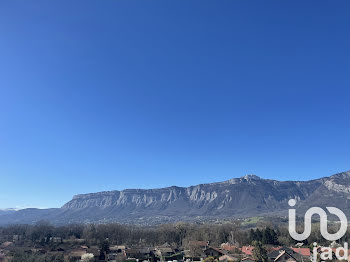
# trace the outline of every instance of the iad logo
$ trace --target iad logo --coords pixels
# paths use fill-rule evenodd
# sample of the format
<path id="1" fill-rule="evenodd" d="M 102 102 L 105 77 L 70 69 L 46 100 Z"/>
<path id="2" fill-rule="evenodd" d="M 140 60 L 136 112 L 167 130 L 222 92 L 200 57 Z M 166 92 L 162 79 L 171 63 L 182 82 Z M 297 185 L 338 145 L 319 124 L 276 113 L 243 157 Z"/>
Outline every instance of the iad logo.
<path id="1" fill-rule="evenodd" d="M 344 213 L 340 209 L 333 207 L 326 207 L 329 213 L 336 215 L 340 221 L 340 226 L 339 230 L 335 233 L 329 233 L 327 227 L 327 214 L 322 208 L 316 207 L 312 207 L 306 211 L 304 218 L 304 229 L 303 233 L 296 232 L 296 209 L 289 209 L 289 232 L 292 238 L 298 241 L 302 241 L 306 239 L 310 236 L 311 232 L 311 222 L 312 216 L 316 214 L 320 217 L 320 230 L 321 234 L 326 240 L 330 241 L 334 241 L 338 240 L 343 237 L 346 232 L 347 228 L 347 219 Z M 348 256 L 348 244 L 344 242 L 344 247 L 338 247 L 335 253 L 338 260 L 347 260 Z M 323 247 L 319 250 L 321 251 L 320 256 L 321 260 L 332 260 L 332 249 L 328 247 Z M 313 261 L 316 262 L 318 252 L 317 243 L 314 243 L 313 254 Z M 289 206 L 294 207 L 296 204 L 296 200 L 290 199 L 288 202 Z"/>
<path id="2" fill-rule="evenodd" d="M 332 214 L 336 215 L 340 220 L 340 228 L 337 232 L 332 234 L 328 232 L 327 225 L 327 221 L 328 221 L 326 212 L 321 208 L 317 207 L 313 207 L 308 209 L 304 217 L 304 233 L 296 233 L 296 209 L 289 209 L 289 232 L 292 238 L 298 241 L 302 241 L 306 239 L 310 236 L 311 232 L 311 220 L 313 215 L 315 214 L 319 215 L 320 219 L 320 231 L 322 235 L 326 240 L 333 241 L 340 239 L 346 233 L 347 227 L 347 219 L 344 213 L 339 209 L 335 207 L 326 207 L 327 210 Z M 288 202 L 289 206 L 293 207 L 296 204 L 296 200 L 290 199 Z"/>

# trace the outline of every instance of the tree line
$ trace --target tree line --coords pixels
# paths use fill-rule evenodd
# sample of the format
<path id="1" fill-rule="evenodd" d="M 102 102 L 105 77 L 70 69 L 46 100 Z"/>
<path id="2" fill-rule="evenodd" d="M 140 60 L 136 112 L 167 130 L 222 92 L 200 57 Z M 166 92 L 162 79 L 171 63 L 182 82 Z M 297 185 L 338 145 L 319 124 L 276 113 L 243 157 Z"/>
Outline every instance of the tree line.
<path id="1" fill-rule="evenodd" d="M 166 224 L 155 226 L 144 226 L 126 225 L 114 223 L 110 224 L 74 224 L 62 226 L 53 226 L 46 222 L 40 222 L 34 225 L 15 225 L 4 227 L 0 227 L 0 240 L 11 240 L 13 235 L 18 235 L 25 240 L 43 244 L 49 243 L 51 237 L 60 237 L 64 239 L 85 239 L 86 243 L 92 245 L 99 244 L 106 239 L 109 239 L 109 243 L 113 245 L 142 246 L 150 247 L 164 244 L 165 243 L 180 247 L 188 247 L 190 241 L 194 240 L 209 241 L 211 245 L 218 246 L 222 243 L 230 243 L 242 246 L 252 244 L 253 240 L 263 244 L 280 245 L 292 245 L 296 243 L 290 236 L 286 226 L 274 227 L 270 225 L 263 225 L 254 229 L 247 229 L 238 222 L 227 223 L 223 224 L 198 224 L 184 223 Z M 305 246 L 315 242 L 324 244 L 320 233 L 318 224 L 314 224 L 311 236 L 305 242 Z M 348 241 L 350 238 L 350 234 L 348 231 L 341 241 Z"/>

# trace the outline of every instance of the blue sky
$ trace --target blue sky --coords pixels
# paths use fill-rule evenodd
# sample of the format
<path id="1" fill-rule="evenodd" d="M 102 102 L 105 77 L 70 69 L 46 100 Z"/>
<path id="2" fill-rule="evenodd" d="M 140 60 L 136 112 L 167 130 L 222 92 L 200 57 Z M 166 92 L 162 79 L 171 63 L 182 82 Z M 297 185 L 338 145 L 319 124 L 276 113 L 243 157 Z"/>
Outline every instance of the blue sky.
<path id="1" fill-rule="evenodd" d="M 183 186 L 229 179 L 252 173 L 265 178 L 287 180 L 307 180 L 329 175 L 350 169 L 350 123 L 349 119 L 350 71 L 349 1 L 150 1 L 116 0 L 92 1 L 22 1 L 6 0 L 0 2 L 0 208 L 13 207 L 59 207 L 71 198 L 74 194 L 126 188 L 150 188 L 174 185 Z"/>

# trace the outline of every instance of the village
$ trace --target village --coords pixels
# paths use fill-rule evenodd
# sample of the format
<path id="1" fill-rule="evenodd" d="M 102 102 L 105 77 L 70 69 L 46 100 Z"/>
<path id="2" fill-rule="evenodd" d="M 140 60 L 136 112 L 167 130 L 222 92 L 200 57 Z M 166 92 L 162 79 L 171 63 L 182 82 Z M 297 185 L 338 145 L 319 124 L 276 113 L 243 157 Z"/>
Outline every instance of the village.
<path id="1" fill-rule="evenodd" d="M 20 262 L 33 261 L 80 262 L 98 261 L 121 262 L 138 262 L 145 261 L 149 262 L 166 261 L 177 262 L 184 261 L 188 262 L 193 261 L 218 262 L 241 261 L 249 262 L 266 261 L 277 262 L 284 261 L 295 262 L 312 261 L 312 250 L 300 243 L 294 246 L 288 246 L 260 245 L 256 243 L 252 245 L 242 246 L 230 243 L 223 243 L 219 246 L 213 245 L 208 241 L 190 241 L 186 248 L 172 245 L 167 242 L 161 245 L 151 247 L 147 246 L 110 245 L 108 239 L 102 242 L 101 245 L 87 245 L 86 239 L 64 239 L 60 237 L 51 237 L 40 242 L 33 243 L 29 246 L 30 241 L 26 241 L 22 236 L 17 235 L 7 236 L 8 240 L 0 244 L 0 262 L 22 261 Z M 322 247 L 318 247 L 319 252 Z"/>

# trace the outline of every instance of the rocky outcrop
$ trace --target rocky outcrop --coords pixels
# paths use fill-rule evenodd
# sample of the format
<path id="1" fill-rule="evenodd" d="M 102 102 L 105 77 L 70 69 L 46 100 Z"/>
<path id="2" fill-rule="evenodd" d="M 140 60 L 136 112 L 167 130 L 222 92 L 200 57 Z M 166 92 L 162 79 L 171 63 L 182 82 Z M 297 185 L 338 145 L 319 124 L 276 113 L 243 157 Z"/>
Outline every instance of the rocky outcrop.
<path id="1" fill-rule="evenodd" d="M 98 222 L 150 223 L 172 222 L 181 220 L 188 221 L 223 218 L 246 217 L 261 215 L 271 216 L 287 214 L 288 207 L 288 200 L 292 198 L 297 199 L 297 207 L 301 211 L 313 206 L 336 206 L 350 214 L 350 178 L 350 172 L 344 172 L 333 176 L 309 181 L 281 181 L 262 179 L 252 174 L 222 182 L 198 185 L 189 187 L 172 187 L 157 189 L 132 189 L 76 195 L 60 209 L 40 210 L 23 210 L 0 216 L 0 224 L 14 222 L 19 223 L 32 223 L 38 220 L 45 219 L 55 223 Z"/>

